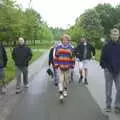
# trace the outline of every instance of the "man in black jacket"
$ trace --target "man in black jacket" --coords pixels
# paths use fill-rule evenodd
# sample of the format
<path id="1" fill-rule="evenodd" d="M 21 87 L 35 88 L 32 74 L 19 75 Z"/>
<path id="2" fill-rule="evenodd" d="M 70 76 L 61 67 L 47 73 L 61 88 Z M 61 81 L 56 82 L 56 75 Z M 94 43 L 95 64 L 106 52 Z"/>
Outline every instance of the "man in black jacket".
<path id="1" fill-rule="evenodd" d="M 28 69 L 29 61 L 31 60 L 32 56 L 32 54 L 31 49 L 26 46 L 25 43 L 24 39 L 20 37 L 19 40 L 19 45 L 13 49 L 12 56 L 16 66 L 16 77 L 17 81 L 16 88 L 16 93 L 19 93 L 21 89 L 21 75 L 23 72 L 23 81 L 25 88 L 26 88 L 30 87 L 28 85 Z"/>
<path id="2" fill-rule="evenodd" d="M 3 47 L 2 43 L 0 43 L 0 93 L 5 93 L 6 89 L 5 91 L 5 83 L 4 78 L 5 80 L 5 75 L 4 68 L 6 67 L 7 63 L 7 56 L 4 46 Z"/>
<path id="3" fill-rule="evenodd" d="M 81 38 L 81 41 L 75 49 L 74 51 L 76 55 L 79 60 L 79 72 L 80 74 L 79 83 L 81 83 L 83 78 L 83 71 L 85 73 L 84 84 L 88 85 L 86 84 L 88 84 L 87 77 L 88 73 L 88 69 L 87 65 L 89 61 L 93 56 L 94 59 L 95 55 L 95 48 L 88 42 L 86 38 Z"/>
<path id="4" fill-rule="evenodd" d="M 115 110 L 116 112 L 120 112 L 120 41 L 119 36 L 120 38 L 120 33 L 118 29 L 115 28 L 111 30 L 111 40 L 109 40 L 103 48 L 101 56 L 100 64 L 103 69 L 104 69 L 105 81 L 106 97 L 106 112 L 110 112 L 111 111 L 112 97 L 111 98 L 112 94 L 112 90 L 113 82 L 115 83 L 116 91 L 117 91 L 116 95 L 115 106 Z"/>

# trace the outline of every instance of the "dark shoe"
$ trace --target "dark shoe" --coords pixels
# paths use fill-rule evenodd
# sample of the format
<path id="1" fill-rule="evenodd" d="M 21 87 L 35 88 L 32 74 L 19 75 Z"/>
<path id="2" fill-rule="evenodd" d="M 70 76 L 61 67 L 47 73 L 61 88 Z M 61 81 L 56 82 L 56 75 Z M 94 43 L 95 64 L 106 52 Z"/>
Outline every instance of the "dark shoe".
<path id="1" fill-rule="evenodd" d="M 83 76 L 80 76 L 79 81 L 79 83 L 81 83 L 83 78 Z"/>
<path id="2" fill-rule="evenodd" d="M 54 84 L 57 88 L 58 85 L 59 84 L 55 82 Z"/>
<path id="3" fill-rule="evenodd" d="M 115 113 L 120 113 L 120 108 L 119 107 L 115 107 Z"/>
<path id="4" fill-rule="evenodd" d="M 85 78 L 84 82 L 85 80 L 84 85 L 88 85 L 87 78 Z"/>
<path id="5" fill-rule="evenodd" d="M 111 112 L 111 106 L 106 106 L 105 111 L 106 112 Z"/>
<path id="6" fill-rule="evenodd" d="M 21 88 L 16 88 L 16 94 L 19 94 L 21 92 Z"/>

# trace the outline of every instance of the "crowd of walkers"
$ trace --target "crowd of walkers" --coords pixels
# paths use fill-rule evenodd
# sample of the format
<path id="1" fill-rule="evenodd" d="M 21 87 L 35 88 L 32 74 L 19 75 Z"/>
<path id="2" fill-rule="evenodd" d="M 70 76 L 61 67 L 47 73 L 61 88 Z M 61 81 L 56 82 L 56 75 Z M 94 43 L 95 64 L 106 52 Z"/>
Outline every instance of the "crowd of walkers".
<path id="1" fill-rule="evenodd" d="M 75 64 L 77 64 L 77 67 L 79 67 L 79 72 L 80 74 L 79 79 L 79 83 L 82 83 L 83 78 L 84 80 L 84 84 L 87 85 L 88 83 L 87 77 L 88 75 L 88 63 L 91 58 L 95 58 L 95 49 L 85 37 L 80 39 L 79 44 L 75 47 L 74 48 L 71 44 L 71 38 L 68 34 L 64 34 L 61 38 L 60 42 L 53 47 L 54 48 L 51 48 L 49 55 L 49 66 L 52 65 L 53 71 L 53 77 L 55 86 L 58 86 L 60 96 L 59 97 L 59 98 L 62 102 L 67 95 L 68 95 L 68 91 L 69 83 L 71 83 L 73 80 L 73 76 Z M 51 73 L 50 70 L 48 70 L 48 73 Z"/>
<path id="2" fill-rule="evenodd" d="M 69 84 L 72 80 L 73 82 L 73 73 L 75 65 L 79 68 L 79 77 L 78 81 L 80 84 L 83 80 L 84 78 L 84 85 L 88 85 L 88 64 L 90 60 L 91 59 L 95 59 L 95 53 L 96 55 L 95 48 L 92 44 L 91 45 L 87 38 L 81 38 L 79 44 L 75 47 L 74 48 L 71 44 L 71 39 L 69 35 L 65 34 L 61 37 L 61 42 L 60 42 L 53 47 L 50 51 L 49 58 L 49 67 L 51 64 L 54 70 L 53 74 L 54 82 L 55 86 L 58 86 L 59 95 L 59 99 L 62 101 L 64 100 L 64 96 L 65 98 L 68 94 L 68 90 Z M 105 40 L 107 41 L 102 48 L 100 62 L 100 66 L 104 69 L 105 81 L 105 86 L 106 104 L 105 111 L 109 113 L 112 109 L 112 90 L 113 82 L 115 83 L 116 91 L 116 95 L 115 104 L 114 109 L 115 107 L 115 112 L 120 112 L 120 32 L 118 29 L 114 28 L 110 31 L 110 38 L 109 40 Z"/>
<path id="3" fill-rule="evenodd" d="M 88 85 L 89 80 L 88 79 L 88 64 L 91 59 L 95 59 L 95 48 L 86 37 L 82 37 L 79 42 L 77 46 L 73 47 L 70 35 L 66 34 L 63 34 L 60 41 L 55 43 L 55 45 L 50 49 L 49 56 L 49 60 L 48 65 L 49 63 L 49 68 L 47 71 L 48 74 L 51 75 L 54 80 L 54 85 L 59 88 L 58 89 L 59 95 L 59 100 L 63 102 L 65 97 L 67 97 L 69 89 L 69 85 L 73 80 L 74 69 L 76 65 L 79 69 L 79 75 L 78 82 L 80 83 L 84 83 L 84 85 Z M 113 81 L 115 84 L 116 89 L 115 110 L 116 112 L 120 112 L 120 38 L 120 32 L 118 29 L 114 28 L 110 31 L 110 39 L 106 42 L 102 48 L 101 56 L 100 61 L 100 66 L 104 69 L 105 81 L 105 88 L 106 102 L 106 106 L 105 108 L 106 112 L 110 112 L 112 108 L 111 103 L 112 105 L 112 91 Z M 23 74 L 23 83 L 25 88 L 29 87 L 28 75 L 28 71 L 29 61 L 31 60 L 32 56 L 32 52 L 30 48 L 26 45 L 25 41 L 21 36 L 18 41 L 18 45 L 13 49 L 12 53 L 12 57 L 15 64 L 16 72 L 16 81 L 17 79 L 16 86 L 16 93 L 20 93 L 21 91 L 21 74 Z M 5 88 L 6 88 L 4 79 L 5 79 L 5 68 L 8 60 L 7 55 L 4 47 L 1 43 L 0 45 L 0 93 L 5 93 Z"/>

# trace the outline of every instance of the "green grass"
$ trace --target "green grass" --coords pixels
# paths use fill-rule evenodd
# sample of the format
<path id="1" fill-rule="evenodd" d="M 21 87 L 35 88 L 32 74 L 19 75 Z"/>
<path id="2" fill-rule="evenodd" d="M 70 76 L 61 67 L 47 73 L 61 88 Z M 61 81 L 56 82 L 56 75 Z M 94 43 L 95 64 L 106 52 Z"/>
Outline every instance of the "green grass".
<path id="1" fill-rule="evenodd" d="M 32 60 L 29 62 L 31 63 L 38 59 L 44 52 L 46 49 L 40 49 L 42 50 L 34 51 L 33 52 Z"/>
<path id="2" fill-rule="evenodd" d="M 96 50 L 96 60 L 99 61 L 100 60 L 101 50 Z"/>
<path id="3" fill-rule="evenodd" d="M 14 63 L 12 59 L 11 52 L 9 48 L 6 49 L 8 60 L 7 67 L 5 69 L 5 73 L 6 77 L 5 75 L 5 81 L 8 82 L 13 79 L 15 71 Z"/>
<path id="4" fill-rule="evenodd" d="M 10 48 L 6 48 L 7 55 L 8 59 L 7 67 L 5 69 L 5 74 L 6 74 L 5 78 L 5 82 L 8 83 L 14 79 L 15 75 L 15 67 L 14 63 L 12 59 L 11 52 Z M 50 47 L 50 45 L 48 46 L 43 45 L 45 46 L 43 47 L 44 46 L 40 47 L 42 46 L 31 46 L 33 55 L 32 60 L 31 59 L 30 64 L 39 58 L 44 52 L 46 50 Z"/>

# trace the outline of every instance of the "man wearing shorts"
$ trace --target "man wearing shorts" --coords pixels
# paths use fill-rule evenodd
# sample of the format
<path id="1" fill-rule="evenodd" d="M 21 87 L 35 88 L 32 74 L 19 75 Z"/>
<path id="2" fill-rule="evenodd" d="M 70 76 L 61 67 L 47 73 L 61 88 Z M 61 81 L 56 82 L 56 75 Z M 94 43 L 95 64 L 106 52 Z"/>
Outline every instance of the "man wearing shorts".
<path id="1" fill-rule="evenodd" d="M 86 38 L 81 38 L 81 41 L 75 49 L 75 53 L 77 57 L 79 60 L 79 65 L 78 63 L 79 68 L 80 78 L 79 79 L 79 83 L 81 83 L 83 78 L 83 72 L 84 74 L 84 84 L 87 85 L 88 83 L 87 79 L 88 73 L 88 66 L 87 66 L 89 61 L 92 57 L 92 55 L 94 59 L 95 57 L 94 58 L 95 54 L 95 48 L 88 42 Z"/>

